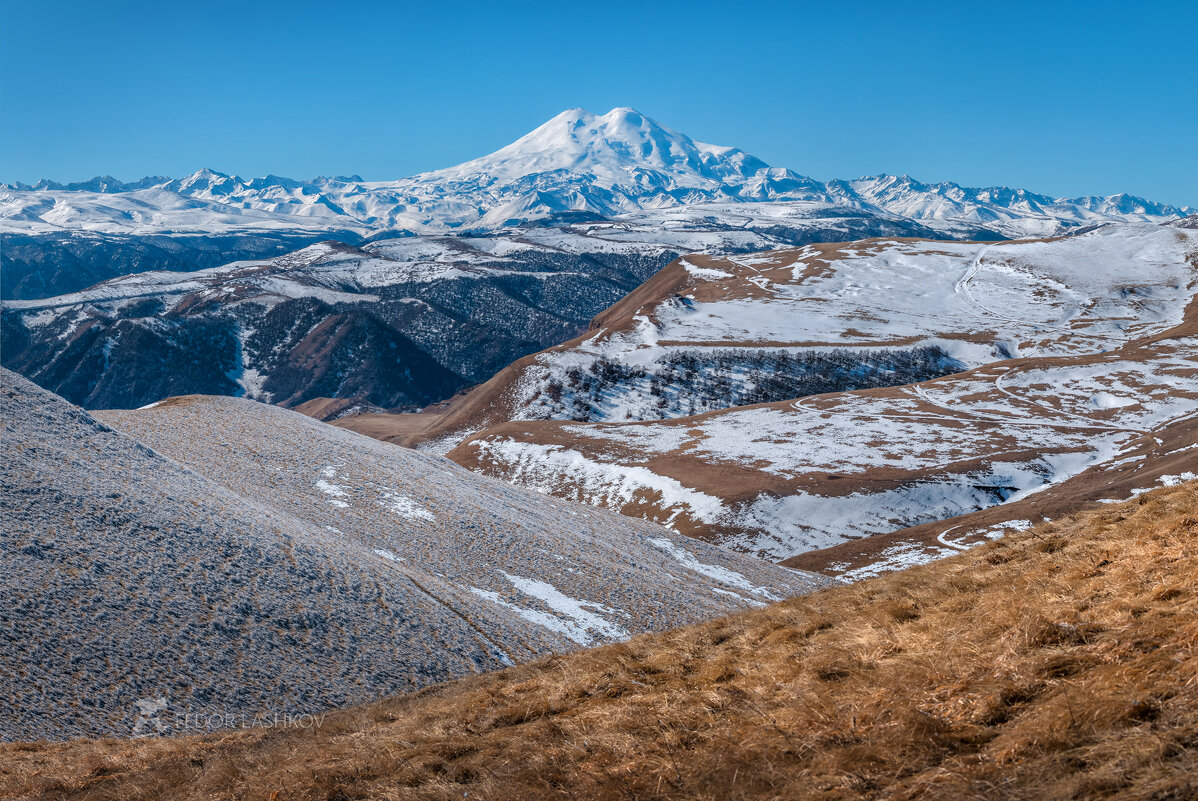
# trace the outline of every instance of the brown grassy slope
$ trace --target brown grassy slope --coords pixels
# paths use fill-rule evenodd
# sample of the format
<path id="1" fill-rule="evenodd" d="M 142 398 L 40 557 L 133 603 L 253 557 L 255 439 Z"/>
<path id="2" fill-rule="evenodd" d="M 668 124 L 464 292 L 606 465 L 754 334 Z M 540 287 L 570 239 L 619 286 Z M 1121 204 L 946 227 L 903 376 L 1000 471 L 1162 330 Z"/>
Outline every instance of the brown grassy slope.
<path id="1" fill-rule="evenodd" d="M 249 799 L 469 798 L 895 798 L 1194 798 L 1198 785 L 1198 481 L 1046 525 L 937 563 L 792 600 L 738 616 L 473 678 L 337 714 L 317 730 L 236 733 L 199 739 L 0 746 L 0 797 Z"/>

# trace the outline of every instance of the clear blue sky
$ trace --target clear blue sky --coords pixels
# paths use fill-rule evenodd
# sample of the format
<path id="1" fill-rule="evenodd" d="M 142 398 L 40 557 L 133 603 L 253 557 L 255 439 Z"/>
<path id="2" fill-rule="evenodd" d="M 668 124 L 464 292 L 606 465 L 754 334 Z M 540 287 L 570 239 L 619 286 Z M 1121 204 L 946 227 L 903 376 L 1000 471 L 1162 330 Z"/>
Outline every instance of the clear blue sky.
<path id="1" fill-rule="evenodd" d="M 740 147 L 766 161 L 823 179 L 890 172 L 975 185 L 1008 184 L 1063 195 L 1130 192 L 1166 202 L 1198 204 L 1197 2 L 849 2 L 474 3 L 466 2 L 161 2 L 0 0 L 0 180 L 79 180 L 103 173 L 127 180 L 149 174 L 183 175 L 204 166 L 249 177 L 273 173 L 297 178 L 354 173 L 379 181 L 457 163 L 501 147 L 565 108 L 579 106 L 601 113 L 625 104 L 699 140 Z"/>

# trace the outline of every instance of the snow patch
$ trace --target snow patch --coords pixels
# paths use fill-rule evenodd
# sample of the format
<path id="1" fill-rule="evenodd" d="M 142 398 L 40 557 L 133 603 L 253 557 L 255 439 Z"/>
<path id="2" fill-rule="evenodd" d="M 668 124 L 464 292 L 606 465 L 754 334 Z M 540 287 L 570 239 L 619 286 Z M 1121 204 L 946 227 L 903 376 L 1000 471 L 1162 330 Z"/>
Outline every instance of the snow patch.
<path id="1" fill-rule="evenodd" d="M 335 478 L 337 474 L 335 468 L 331 466 L 327 466 L 321 470 L 321 477 L 316 482 L 315 487 L 328 496 L 326 499 L 329 504 L 341 508 L 349 508 L 349 503 L 340 499 L 348 495 L 344 488 L 336 484 L 331 483 L 328 479 Z"/>
<path id="2" fill-rule="evenodd" d="M 502 599 L 498 593 L 474 587 L 468 588 L 471 592 L 511 611 L 528 621 L 561 634 L 572 641 L 584 646 L 593 644 L 596 640 L 613 641 L 625 639 L 631 636 L 628 631 L 599 614 L 625 614 L 619 611 L 595 602 L 579 600 L 563 594 L 551 584 L 500 571 L 519 592 L 538 600 L 551 609 L 553 613 L 522 607 Z"/>
<path id="3" fill-rule="evenodd" d="M 995 464 L 988 473 L 957 475 L 874 493 L 855 492 L 845 496 L 821 496 L 802 492 L 782 497 L 762 494 L 743 512 L 744 528 L 756 533 L 745 533 L 720 543 L 726 547 L 779 561 L 804 552 L 826 548 L 851 539 L 885 533 L 931 521 L 945 519 L 1019 499 L 1071 477 L 1101 458 L 1093 452 L 1081 453 L 1049 454 L 1031 463 Z"/>
<path id="4" fill-rule="evenodd" d="M 1107 392 L 1100 392 L 1093 394 L 1090 398 L 1090 402 L 1095 408 L 1102 409 L 1107 409 L 1120 408 L 1135 405 L 1139 402 L 1137 399 L 1113 395 Z"/>
<path id="5" fill-rule="evenodd" d="M 1182 473 L 1173 475 L 1162 475 L 1157 481 L 1166 487 L 1174 487 L 1189 481 L 1198 480 L 1198 474 L 1190 471 L 1187 471 Z"/>
<path id="6" fill-rule="evenodd" d="M 657 494 L 661 499 L 658 506 L 667 511 L 674 510 L 666 525 L 683 512 L 702 522 L 715 523 L 725 510 L 719 498 L 685 486 L 674 479 L 656 474 L 644 467 L 613 464 L 595 461 L 574 450 L 560 446 L 521 442 L 508 438 L 491 440 L 477 440 L 472 443 L 479 451 L 480 460 L 488 460 L 513 482 L 546 494 L 554 494 L 568 487 L 571 496 L 585 503 L 617 509 L 634 501 L 639 494 Z"/>
<path id="7" fill-rule="evenodd" d="M 729 585 L 761 596 L 771 601 L 778 601 L 782 598 L 774 593 L 770 589 L 753 585 L 743 574 L 721 566 L 701 562 L 690 552 L 665 538 L 646 538 L 647 542 L 654 547 L 666 552 L 687 569 Z"/>
<path id="8" fill-rule="evenodd" d="M 373 549 L 373 551 L 376 555 L 393 562 L 405 562 L 407 560 L 386 549 Z"/>
<path id="9" fill-rule="evenodd" d="M 1164 475 L 1157 478 L 1156 482 L 1165 487 L 1175 487 L 1185 482 L 1198 480 L 1198 473 L 1190 471 L 1186 471 L 1178 474 Z M 1107 504 L 1122 503 L 1133 499 L 1138 496 L 1156 489 L 1156 487 L 1145 487 L 1131 489 L 1131 497 L 1124 499 L 1099 499 L 1097 502 Z"/>
<path id="10" fill-rule="evenodd" d="M 434 515 L 429 511 L 410 498 L 393 492 L 385 492 L 377 503 L 398 515 L 407 519 L 417 519 L 431 522 L 435 520 Z"/>
<path id="11" fill-rule="evenodd" d="M 924 564 L 959 553 L 957 548 L 942 548 L 916 543 L 900 543 L 886 548 L 873 562 L 865 566 L 844 572 L 838 577 L 846 581 L 856 581 L 877 576 L 885 573 L 904 569 Z"/>
<path id="12" fill-rule="evenodd" d="M 714 280 L 733 277 L 732 274 L 718 269 L 701 267 L 696 265 L 685 259 L 681 259 L 679 263 L 686 271 L 690 275 L 706 280 Z"/>

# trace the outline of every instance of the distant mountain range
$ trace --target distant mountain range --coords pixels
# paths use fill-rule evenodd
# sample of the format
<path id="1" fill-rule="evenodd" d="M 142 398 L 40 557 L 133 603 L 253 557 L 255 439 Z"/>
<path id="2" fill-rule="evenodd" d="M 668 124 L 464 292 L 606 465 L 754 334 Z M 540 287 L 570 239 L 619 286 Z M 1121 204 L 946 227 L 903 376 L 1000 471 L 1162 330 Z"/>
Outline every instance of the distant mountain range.
<path id="1" fill-rule="evenodd" d="M 600 116 L 581 109 L 568 109 L 513 143 L 489 155 L 456 166 L 390 182 L 365 182 L 357 176 L 295 180 L 273 176 L 248 180 L 205 169 L 178 180 L 156 175 L 126 184 L 108 176 L 66 185 L 51 182 L 5 185 L 0 200 L 0 217 L 7 232 L 44 233 L 66 230 L 135 234 L 170 232 L 230 233 L 236 231 L 352 231 L 365 236 L 384 232 L 416 234 L 495 230 L 572 213 L 615 217 L 647 209 L 661 209 L 709 203 L 815 202 L 915 220 L 952 236 L 987 232 L 1005 237 L 1058 234 L 1080 226 L 1109 221 L 1163 221 L 1196 211 L 1121 194 L 1105 197 L 1058 198 L 1009 187 L 968 188 L 952 183 L 923 184 L 906 176 L 881 175 L 853 180 L 818 181 L 788 169 L 773 167 L 737 148 L 708 145 L 665 127 L 630 108 L 618 108 Z"/>

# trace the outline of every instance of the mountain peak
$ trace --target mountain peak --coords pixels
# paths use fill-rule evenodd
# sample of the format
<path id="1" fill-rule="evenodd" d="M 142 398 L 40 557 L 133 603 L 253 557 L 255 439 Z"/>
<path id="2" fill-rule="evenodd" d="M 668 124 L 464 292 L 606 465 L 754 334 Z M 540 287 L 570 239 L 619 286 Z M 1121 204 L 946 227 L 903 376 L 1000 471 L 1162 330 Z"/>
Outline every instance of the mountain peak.
<path id="1" fill-rule="evenodd" d="M 628 195 L 694 189 L 710 192 L 725 191 L 727 183 L 740 183 L 769 165 L 735 148 L 705 144 L 666 127 L 631 107 L 617 107 L 600 116 L 580 107 L 565 110 L 507 146 L 481 158 L 451 168 L 417 176 L 417 180 L 481 181 L 485 185 L 543 183 L 544 175 L 571 173 L 586 177 L 594 186 Z"/>
<path id="2" fill-rule="evenodd" d="M 185 177 L 171 181 L 163 186 L 167 189 L 176 192 L 191 194 L 199 192 L 206 192 L 219 195 L 228 194 L 239 181 L 235 176 L 231 176 L 205 167 Z"/>

